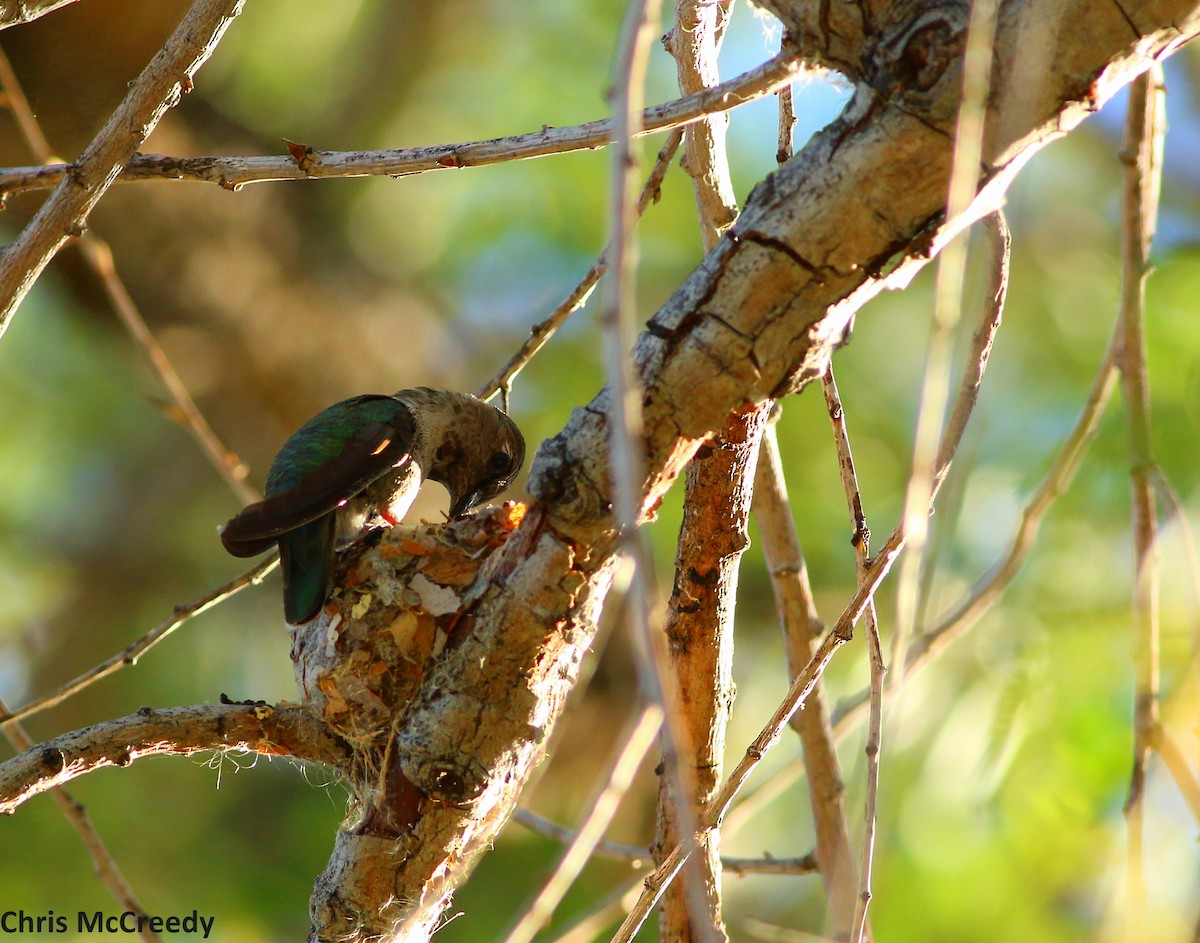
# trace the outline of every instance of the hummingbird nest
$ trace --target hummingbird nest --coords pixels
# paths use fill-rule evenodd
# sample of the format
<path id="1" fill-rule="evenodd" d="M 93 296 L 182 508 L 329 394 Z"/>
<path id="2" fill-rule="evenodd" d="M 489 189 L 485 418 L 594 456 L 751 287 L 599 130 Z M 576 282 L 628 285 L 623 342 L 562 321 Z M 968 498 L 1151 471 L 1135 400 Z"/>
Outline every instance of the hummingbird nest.
<path id="1" fill-rule="evenodd" d="M 473 587 L 486 587 L 489 560 L 524 517 L 525 505 L 510 501 L 446 523 L 391 527 L 377 540 L 360 542 L 339 555 L 332 570 L 330 595 L 316 619 L 291 627 L 294 670 L 303 701 L 364 758 L 386 747 L 392 732 L 403 723 L 405 713 L 428 669 L 448 645 L 454 646 L 470 628 L 462 617 L 471 600 Z"/>

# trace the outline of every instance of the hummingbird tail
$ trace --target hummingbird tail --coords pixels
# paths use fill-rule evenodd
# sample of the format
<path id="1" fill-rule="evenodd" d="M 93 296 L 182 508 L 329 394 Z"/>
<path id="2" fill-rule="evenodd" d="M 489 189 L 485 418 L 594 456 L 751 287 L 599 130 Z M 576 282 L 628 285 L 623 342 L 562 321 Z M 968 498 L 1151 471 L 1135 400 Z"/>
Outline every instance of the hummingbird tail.
<path id="1" fill-rule="evenodd" d="M 329 577 L 334 549 L 335 515 L 329 514 L 279 538 L 279 546 L 284 589 L 284 608 L 286 620 L 295 625 L 306 623 L 319 614 L 327 598 Z"/>

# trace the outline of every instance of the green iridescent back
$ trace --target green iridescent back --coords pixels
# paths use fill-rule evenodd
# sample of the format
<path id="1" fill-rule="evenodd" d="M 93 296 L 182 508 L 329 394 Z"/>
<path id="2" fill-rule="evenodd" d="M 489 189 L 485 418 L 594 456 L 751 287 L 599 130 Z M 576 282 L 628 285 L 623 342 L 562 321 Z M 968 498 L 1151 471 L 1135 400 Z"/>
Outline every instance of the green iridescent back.
<path id="1" fill-rule="evenodd" d="M 286 441 L 270 466 L 265 487 L 266 496 L 270 496 L 294 487 L 307 472 L 339 456 L 348 441 L 367 423 L 391 421 L 403 406 L 392 397 L 370 394 L 351 398 L 332 405 L 309 420 Z"/>

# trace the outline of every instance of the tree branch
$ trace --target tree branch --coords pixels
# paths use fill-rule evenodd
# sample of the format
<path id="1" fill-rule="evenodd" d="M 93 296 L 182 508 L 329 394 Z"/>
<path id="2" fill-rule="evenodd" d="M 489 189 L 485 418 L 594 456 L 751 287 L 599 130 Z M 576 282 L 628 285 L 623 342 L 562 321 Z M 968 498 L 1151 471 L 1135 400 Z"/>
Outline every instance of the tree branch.
<path id="1" fill-rule="evenodd" d="M 763 436 L 755 483 L 754 508 L 783 637 L 789 679 L 794 679 L 812 658 L 824 628 L 813 600 L 801 544 L 794 521 L 776 436 L 772 425 Z M 830 726 L 828 706 L 823 684 L 817 683 L 803 710 L 794 714 L 789 722 L 800 738 L 816 840 L 815 855 L 826 891 L 828 920 L 834 937 L 841 939 L 849 932 L 854 912 L 855 874 L 843 799 L 845 789 Z"/>
<path id="2" fill-rule="evenodd" d="M 69 4 L 76 0 L 0 0 L 0 30 L 31 21 Z"/>
<path id="3" fill-rule="evenodd" d="M 546 127 L 538 131 L 480 141 L 373 151 L 320 151 L 304 145 L 292 145 L 287 155 L 224 157 L 179 157 L 149 154 L 131 155 L 122 166 L 119 182 L 156 179 L 207 182 L 235 190 L 246 184 L 288 180 L 310 180 L 370 176 L 402 176 L 437 170 L 462 169 L 604 147 L 612 143 L 616 132 L 613 119 L 608 118 L 561 128 Z M 721 85 L 687 97 L 645 109 L 641 114 L 639 137 L 687 125 L 758 99 L 793 81 L 802 69 L 795 53 L 790 50 Z M 72 173 L 72 165 L 59 164 L 0 170 L 0 196 L 58 185 Z"/>
<path id="4" fill-rule="evenodd" d="M 8 814 L 30 798 L 87 773 L 111 766 L 124 766 L 150 755 L 190 755 L 207 750 L 245 750 L 269 756 L 281 756 L 322 764 L 348 775 L 350 754 L 344 742 L 332 734 L 325 724 L 305 709 L 256 703 L 211 705 L 154 710 L 145 707 L 136 714 L 77 730 L 38 744 L 0 765 L 0 814 Z"/>
<path id="5" fill-rule="evenodd" d="M 1145 285 L 1150 271 L 1149 252 L 1156 226 L 1165 130 L 1165 105 L 1161 66 L 1156 65 L 1131 85 L 1122 157 L 1126 165 L 1123 199 L 1122 245 L 1121 348 L 1117 362 L 1127 411 L 1133 532 L 1135 550 L 1132 609 L 1134 629 L 1135 692 L 1133 762 L 1125 813 L 1128 835 L 1128 879 L 1132 926 L 1144 925 L 1145 881 L 1143 853 L 1144 795 L 1147 765 L 1155 734 L 1160 724 L 1159 691 L 1158 536 L 1153 480 L 1155 464 L 1152 446 L 1149 380 L 1145 346 Z"/>
<path id="6" fill-rule="evenodd" d="M 733 630 L 741 556 L 749 545 L 748 524 L 759 447 L 771 403 L 734 413 L 716 438 L 695 456 L 686 473 L 684 511 L 675 565 L 675 578 L 665 626 L 678 702 L 671 706 L 686 727 L 688 753 L 679 757 L 696 806 L 702 809 L 713 796 L 722 776 L 727 721 L 733 700 Z M 664 900 L 660 939 L 682 941 L 726 938 L 721 908 L 721 864 L 718 835 L 710 832 L 695 871 L 686 873 Z M 654 846 L 656 858 L 664 856 L 686 834 L 671 802 L 665 776 L 659 791 L 659 824 Z M 708 922 L 696 927 L 686 904 L 697 896 L 704 905 L 701 915 Z M 694 886 L 689 897 L 687 882 Z"/>
<path id="7" fill-rule="evenodd" d="M 0 257 L 0 337 L 20 304 L 47 264 L 70 237 L 82 234 L 93 208 L 161 118 L 192 86 L 192 77 L 211 54 L 233 18 L 240 13 L 244 0 L 196 0 L 179 26 L 139 76 L 124 99 L 25 229 Z"/>

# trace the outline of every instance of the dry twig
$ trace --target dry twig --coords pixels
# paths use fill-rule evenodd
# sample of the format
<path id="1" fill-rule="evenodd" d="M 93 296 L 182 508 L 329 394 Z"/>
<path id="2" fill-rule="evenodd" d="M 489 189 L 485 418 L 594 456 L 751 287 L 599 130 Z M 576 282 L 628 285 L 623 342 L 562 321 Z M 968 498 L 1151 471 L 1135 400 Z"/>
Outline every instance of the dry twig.
<path id="1" fill-rule="evenodd" d="M 864 807 L 864 830 L 859 862 L 856 901 L 849 938 L 850 943 L 857 943 L 870 934 L 867 923 L 867 911 L 871 895 L 871 880 L 876 824 L 879 768 L 882 734 L 882 704 L 885 667 L 879 635 L 876 607 L 873 600 L 868 603 L 864 616 L 870 668 L 870 711 L 866 744 L 867 780 Z M 855 552 L 857 581 L 861 583 L 868 565 L 870 533 L 863 508 L 844 411 L 831 362 L 823 378 L 823 389 L 830 419 L 832 424 L 841 480 L 844 488 L 852 529 L 851 542 Z"/>
<path id="2" fill-rule="evenodd" d="M 775 431 L 772 425 L 763 436 L 755 483 L 754 510 L 784 641 L 788 678 L 796 678 L 811 660 L 824 627 L 817 613 L 789 500 Z M 853 919 L 855 887 L 853 860 L 843 802 L 844 784 L 831 730 L 823 685 L 817 684 L 802 710 L 795 713 L 789 722 L 800 737 L 816 840 L 816 856 L 827 895 L 830 929 L 836 936 L 848 933 Z M 748 814 L 753 805 L 741 805 L 734 811 Z M 781 789 L 792 777 L 777 777 Z M 763 802 L 774 796 L 764 791 Z"/>
<path id="3" fill-rule="evenodd" d="M 196 0 L 186 16 L 137 79 L 132 82 L 128 94 L 16 240 L 0 256 L 0 336 L 4 333 L 19 305 L 46 265 L 70 237 L 83 234 L 92 209 L 167 110 L 174 106 L 192 86 L 192 77 L 213 51 L 232 19 L 240 13 L 244 0 Z"/>
<path id="4" fill-rule="evenodd" d="M 728 114 L 714 114 L 689 126 L 686 131 L 682 167 L 692 177 L 704 251 L 710 250 L 720 236 L 736 219 L 738 210 L 732 184 L 725 143 Z M 676 0 L 674 27 L 664 39 L 665 45 L 675 60 L 680 91 L 687 96 L 720 86 L 720 77 L 717 59 L 734 0 Z"/>
<path id="5" fill-rule="evenodd" d="M 995 566 L 955 611 L 909 646 L 908 670 L 922 668 L 928 658 L 975 623 L 997 599 L 1018 571 L 1032 545 L 1043 515 L 1068 486 L 1093 435 L 1113 384 L 1111 347 L 1088 398 L 1088 405 L 1051 470 L 1023 514 L 1021 524 L 1005 559 Z M 945 480 L 975 404 L 1002 316 L 1007 293 L 1011 237 L 1002 213 L 991 214 L 982 220 L 989 280 L 984 311 L 975 331 L 956 400 L 947 425 L 931 480 L 937 490 Z M 839 706 L 834 719 L 836 736 L 841 737 L 869 701 L 869 691 L 863 691 Z"/>
<path id="6" fill-rule="evenodd" d="M 1125 810 L 1128 839 L 1128 879 L 1132 926 L 1140 928 L 1145 898 L 1144 851 L 1144 794 L 1147 764 L 1159 723 L 1158 536 L 1153 482 L 1155 462 L 1152 448 L 1149 383 L 1145 349 L 1145 285 L 1149 272 L 1149 252 L 1155 229 L 1160 187 L 1165 117 L 1161 66 L 1155 65 L 1131 85 L 1122 157 L 1125 164 L 1122 225 L 1122 288 L 1120 316 L 1122 342 L 1117 363 L 1127 410 L 1135 560 L 1133 600 L 1135 687 L 1133 766 Z"/>
<path id="7" fill-rule="evenodd" d="M 803 874 L 814 873 L 817 869 L 814 853 L 798 857 L 781 858 L 768 855 L 760 858 L 722 856 L 722 869 L 739 875 L 756 874 Z M 652 856 L 641 846 L 603 840 L 596 843 L 593 856 L 626 863 L 636 871 L 654 864 Z M 514 814 L 514 820 L 536 832 L 561 843 L 572 843 L 579 833 L 575 830 L 549 820 L 526 809 L 518 809 Z M 723 825 L 723 833 L 730 833 L 733 816 L 729 816 Z M 740 811 L 745 806 L 745 802 L 740 802 L 734 811 Z"/>
<path id="8" fill-rule="evenodd" d="M 319 717 L 304 707 L 276 707 L 260 702 L 171 708 L 163 710 L 144 708 L 135 714 L 51 738 L 0 765 L 0 814 L 8 814 L 28 799 L 90 772 L 110 766 L 122 767 L 151 755 L 193 755 L 201 751 L 238 749 L 320 763 L 346 775 L 351 751 Z"/>
<path id="9" fill-rule="evenodd" d="M 466 168 L 601 148 L 615 142 L 618 131 L 612 117 L 564 128 L 546 128 L 525 134 L 471 142 L 389 150 L 334 152 L 297 146 L 298 157 L 292 155 L 181 158 L 172 156 L 137 154 L 121 166 L 118 183 L 152 179 L 210 182 L 232 190 L 247 184 L 283 180 L 309 180 L 369 176 L 401 176 L 437 170 Z M 760 98 L 791 82 L 802 69 L 796 56 L 789 51 L 713 89 L 646 109 L 638 120 L 637 137 L 681 127 Z M 0 169 L 0 196 L 58 185 L 72 175 L 71 164 Z"/>

